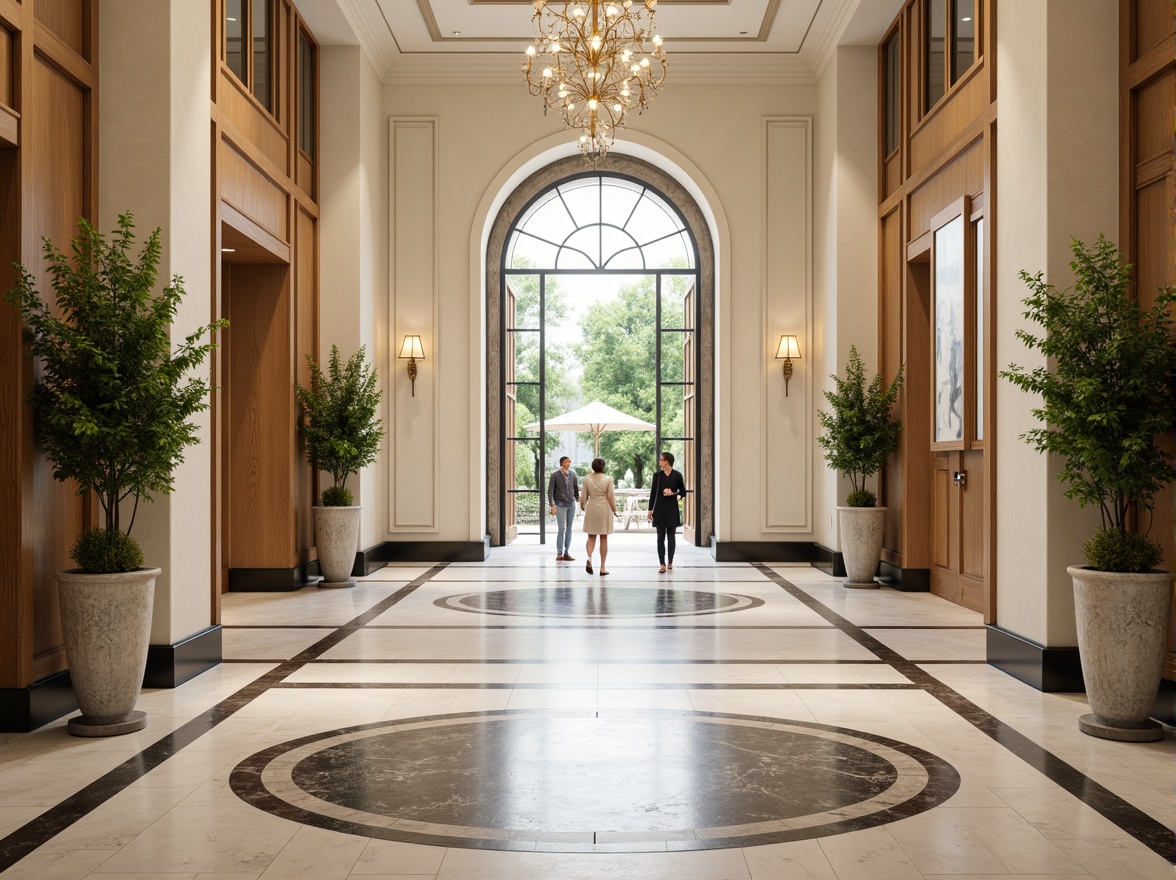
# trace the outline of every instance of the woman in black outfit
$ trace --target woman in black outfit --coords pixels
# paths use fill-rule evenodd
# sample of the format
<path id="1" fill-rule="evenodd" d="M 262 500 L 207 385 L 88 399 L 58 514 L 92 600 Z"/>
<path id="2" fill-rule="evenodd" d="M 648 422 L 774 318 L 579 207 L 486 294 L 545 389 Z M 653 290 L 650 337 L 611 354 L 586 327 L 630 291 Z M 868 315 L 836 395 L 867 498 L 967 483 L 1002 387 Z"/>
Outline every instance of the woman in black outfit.
<path id="1" fill-rule="evenodd" d="M 657 527 L 657 547 L 660 564 L 659 572 L 667 572 L 667 560 L 666 551 L 668 543 L 668 569 L 672 571 L 676 542 L 676 528 L 682 524 L 678 499 L 686 496 L 686 490 L 682 474 L 672 468 L 675 459 L 672 453 L 664 450 L 659 457 L 659 470 L 653 477 L 647 518 Z"/>

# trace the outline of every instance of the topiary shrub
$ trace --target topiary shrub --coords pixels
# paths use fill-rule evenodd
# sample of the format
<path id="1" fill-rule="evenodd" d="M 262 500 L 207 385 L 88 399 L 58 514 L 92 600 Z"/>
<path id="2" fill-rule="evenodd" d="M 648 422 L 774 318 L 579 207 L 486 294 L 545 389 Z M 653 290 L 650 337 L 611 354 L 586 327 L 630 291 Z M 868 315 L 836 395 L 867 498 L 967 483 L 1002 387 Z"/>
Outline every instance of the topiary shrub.
<path id="1" fill-rule="evenodd" d="M 118 531 L 109 532 L 101 528 L 93 528 L 81 533 L 74 544 L 70 556 L 84 573 L 101 574 L 133 571 L 143 566 L 144 555 L 137 541 L 124 532 Z"/>
<path id="2" fill-rule="evenodd" d="M 341 486 L 331 486 L 322 491 L 321 498 L 321 502 L 322 506 L 351 506 L 354 502 L 354 497 L 351 491 Z"/>
<path id="3" fill-rule="evenodd" d="M 1159 566 L 1163 556 L 1162 545 L 1140 533 L 1100 528 L 1083 545 L 1083 552 L 1088 565 L 1097 570 L 1108 572 L 1144 572 Z"/>

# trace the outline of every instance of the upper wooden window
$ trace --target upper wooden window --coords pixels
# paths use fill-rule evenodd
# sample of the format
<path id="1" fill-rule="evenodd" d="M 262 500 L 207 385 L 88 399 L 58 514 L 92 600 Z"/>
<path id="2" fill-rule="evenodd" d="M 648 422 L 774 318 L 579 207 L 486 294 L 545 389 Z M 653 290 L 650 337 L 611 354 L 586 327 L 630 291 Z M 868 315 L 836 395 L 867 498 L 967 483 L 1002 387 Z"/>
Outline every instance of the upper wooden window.
<path id="1" fill-rule="evenodd" d="M 298 36 L 297 77 L 298 147 L 312 160 L 315 156 L 317 59 L 315 46 L 305 31 L 299 29 Z"/>
<path id="2" fill-rule="evenodd" d="M 897 30 L 883 46 L 884 82 L 883 107 L 884 119 L 883 144 L 885 156 L 889 156 L 897 149 L 899 142 L 901 95 L 899 34 Z"/>
<path id="3" fill-rule="evenodd" d="M 924 20 L 924 110 L 931 110 L 976 62 L 979 55 L 979 24 L 982 0 L 926 0 Z"/>
<path id="4" fill-rule="evenodd" d="M 275 0 L 225 0 L 225 64 L 266 110 L 277 117 L 277 53 Z"/>

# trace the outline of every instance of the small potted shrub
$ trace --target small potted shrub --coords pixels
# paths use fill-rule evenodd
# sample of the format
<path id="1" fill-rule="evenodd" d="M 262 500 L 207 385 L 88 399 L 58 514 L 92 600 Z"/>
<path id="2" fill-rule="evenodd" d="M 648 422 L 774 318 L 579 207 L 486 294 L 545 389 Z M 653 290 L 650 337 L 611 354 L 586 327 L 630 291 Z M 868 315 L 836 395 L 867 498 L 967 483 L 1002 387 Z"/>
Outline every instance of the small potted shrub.
<path id="1" fill-rule="evenodd" d="M 72 260 L 45 238 L 44 251 L 57 308 L 41 299 L 30 273 L 19 266 L 19 282 L 5 297 L 17 308 L 26 327 L 29 353 L 41 360 L 43 372 L 30 397 L 38 441 L 58 480 L 74 480 L 80 493 L 90 492 L 100 505 L 103 524 L 80 535 L 70 552 L 79 569 L 58 572 L 62 626 L 72 683 L 82 715 L 69 721 L 69 732 L 83 737 L 130 733 L 146 726 L 146 714 L 134 709 L 145 669 L 152 616 L 154 585 L 160 569 L 143 567 L 143 552 L 130 533 L 140 501 L 173 491 L 173 471 L 182 460 L 184 447 L 199 441 L 191 416 L 208 408 L 209 381 L 192 375 L 214 345 L 200 340 L 226 324 L 222 320 L 197 329 L 173 350 L 168 332 L 184 293 L 179 275 L 153 297 L 161 251 L 159 228 L 150 235 L 136 261 L 130 256 L 134 240 L 132 214 L 119 215 L 118 227 L 109 240 L 83 219 L 78 221 L 79 237 L 72 242 Z"/>
<path id="2" fill-rule="evenodd" d="M 1068 567 L 1075 589 L 1075 608 L 1081 664 L 1092 713 L 1080 717 L 1079 728 L 1087 734 L 1113 740 L 1148 741 L 1162 738 L 1162 726 L 1148 719 L 1161 677 L 1172 597 L 1169 572 L 1154 570 L 1164 556 L 1162 546 L 1147 535 L 1157 494 L 1173 476 L 1172 466 L 1156 440 L 1176 427 L 1176 347 L 1172 346 L 1174 290 L 1162 288 L 1149 312 L 1133 299 L 1131 267 L 1122 263 L 1114 245 L 1101 236 L 1090 249 L 1077 239 L 1072 242 L 1074 287 L 1061 292 L 1043 281 L 1042 274 L 1019 273 L 1029 289 L 1024 316 L 1044 329 L 1041 337 L 1020 329 L 1016 337 L 1052 363 L 1052 368 L 1011 366 L 1000 374 L 1020 389 L 1041 397 L 1042 405 L 1031 411 L 1042 424 L 1021 436 L 1038 451 L 1059 456 L 1064 463 L 1058 479 L 1066 484 L 1065 497 L 1100 508 L 1101 525 L 1083 546 L 1086 565 Z"/>
<path id="3" fill-rule="evenodd" d="M 902 366 L 888 387 L 879 373 L 867 386 L 864 366 L 855 346 L 851 347 L 844 380 L 833 374 L 835 390 L 823 393 L 831 408 L 830 412 L 820 411 L 818 415 L 824 432 L 818 439 L 828 463 L 834 470 L 849 478 L 851 486 L 845 505 L 838 507 L 841 546 L 848 577 L 843 586 L 855 588 L 875 588 L 877 584 L 874 579 L 880 561 L 886 508 L 876 506 L 877 496 L 866 487 L 866 480 L 882 469 L 898 445 L 902 424 L 891 415 L 903 378 Z"/>
<path id="4" fill-rule="evenodd" d="M 376 460 L 384 431 L 377 412 L 383 394 L 376 388 L 377 374 L 365 360 L 365 348 L 361 348 L 342 366 L 337 346 L 333 346 L 325 375 L 311 355 L 306 356 L 311 374 L 310 388 L 295 385 L 296 397 L 302 412 L 301 430 L 309 464 L 317 471 L 326 471 L 332 475 L 333 484 L 321 493 L 321 506 L 314 506 L 316 544 L 319 564 L 324 578 L 319 587 L 349 587 L 356 583 L 351 576 L 358 544 L 361 507 L 353 505 L 353 493 L 345 487 L 348 476 Z"/>

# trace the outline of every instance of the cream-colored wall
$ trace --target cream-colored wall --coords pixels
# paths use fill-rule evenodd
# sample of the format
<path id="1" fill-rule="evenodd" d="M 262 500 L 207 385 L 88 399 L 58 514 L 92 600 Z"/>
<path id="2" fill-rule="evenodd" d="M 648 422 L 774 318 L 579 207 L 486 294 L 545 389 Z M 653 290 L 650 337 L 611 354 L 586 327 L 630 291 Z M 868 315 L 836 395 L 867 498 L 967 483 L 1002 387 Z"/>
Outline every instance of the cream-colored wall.
<path id="1" fill-rule="evenodd" d="M 119 212 L 134 212 L 140 245 L 155 226 L 163 227 L 159 281 L 182 274 L 187 295 L 179 307 L 171 335 L 176 346 L 196 327 L 208 322 L 211 311 L 211 235 L 208 207 L 212 180 L 207 96 L 211 74 L 211 24 L 207 8 L 182 0 L 107 0 L 99 5 L 100 54 L 99 227 L 108 232 L 114 228 Z M 208 412 L 195 416 L 199 445 L 188 446 L 174 476 L 174 493 L 139 506 L 133 533 L 143 546 L 147 563 L 163 569 L 156 585 L 151 644 L 170 644 L 207 627 L 210 623 L 211 531 L 211 432 Z"/>
<path id="2" fill-rule="evenodd" d="M 816 407 L 827 408 L 821 392 L 832 389 L 831 373 L 843 374 L 851 345 L 856 347 L 871 374 L 878 365 L 877 136 L 877 50 L 873 47 L 838 47 L 818 82 L 817 155 L 817 297 L 819 316 L 812 363 L 816 365 Z M 850 489 L 849 483 L 827 467 L 819 445 L 814 447 L 818 541 L 828 547 L 840 548 L 835 511 Z"/>
<path id="3" fill-rule="evenodd" d="M 388 421 L 390 370 L 384 321 L 386 310 L 386 130 L 381 112 L 382 86 L 372 66 L 357 46 L 324 46 L 320 48 L 320 295 L 319 360 L 328 358 L 332 344 L 338 345 L 343 357 L 349 357 L 361 345 L 366 345 L 369 359 L 379 373 L 378 387 L 383 391 L 382 416 Z M 382 454 L 376 463 L 348 481 L 363 510 L 359 546 L 366 549 L 383 541 L 388 495 L 383 491 L 387 454 Z"/>
<path id="4" fill-rule="evenodd" d="M 1015 362 L 1034 369 L 1045 361 L 1014 338 L 1016 329 L 1039 330 L 1022 317 L 1025 288 L 1017 273 L 1043 271 L 1048 282 L 1064 288 L 1071 284 L 1069 237 L 1092 241 L 1100 231 L 1115 239 L 1118 207 L 1117 42 L 1106 35 L 1118 33 L 1117 5 L 1099 0 L 1050 0 L 1036 3 L 1002 2 L 998 12 L 997 79 L 1000 85 L 997 149 L 997 225 L 995 285 L 997 298 L 996 364 Z M 1003 380 L 997 383 L 997 625 L 1046 646 L 1076 645 L 1071 582 L 1065 566 L 1081 562 L 1081 544 L 1097 524 L 1097 513 L 1065 499 L 1056 478 L 1061 463 L 1037 454 L 1018 437 L 1038 424 L 1029 413 L 1035 402 Z"/>
<path id="5" fill-rule="evenodd" d="M 803 461 L 804 450 L 771 449 L 771 462 L 762 462 L 766 393 L 763 382 L 778 374 L 778 365 L 765 366 L 768 337 L 782 329 L 765 327 L 764 155 L 766 117 L 812 117 L 817 109 L 815 86 L 747 85 L 732 87 L 680 83 L 666 90 L 631 127 L 650 142 L 666 142 L 705 178 L 729 224 L 730 252 L 719 254 L 729 272 L 718 292 L 720 321 L 716 343 L 719 447 L 715 483 L 733 499 L 728 516 L 717 521 L 720 538 L 732 540 L 780 540 L 780 535 L 764 532 L 765 466 L 786 468 L 788 461 Z M 479 540 L 485 528 L 481 491 L 485 423 L 477 399 L 483 388 L 470 388 L 471 369 L 484 357 L 483 335 L 470 330 L 482 324 L 482 293 L 468 251 L 476 215 L 490 185 L 528 147 L 559 131 L 559 123 L 519 85 L 387 85 L 384 92 L 383 114 L 394 119 L 436 119 L 438 296 L 433 389 L 440 408 L 433 479 L 438 481 L 440 505 L 436 532 L 396 531 L 390 539 Z M 804 218 L 808 208 L 800 198 L 783 209 L 785 219 Z M 398 381 L 392 391 L 392 404 L 400 412 L 407 390 Z M 788 539 L 812 539 L 811 532 L 789 533 Z M 788 296 L 811 297 L 803 285 Z M 707 113 L 717 120 L 700 129 Z M 417 295 L 391 290 L 391 297 Z"/>

